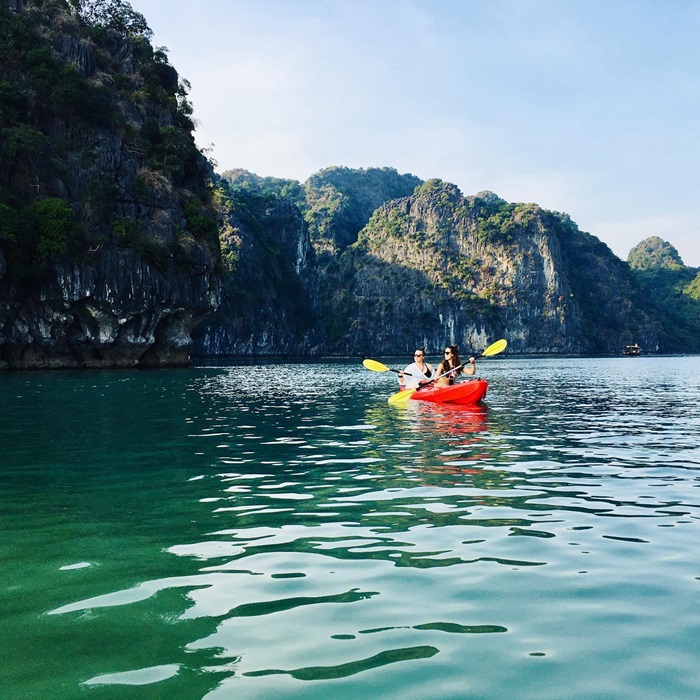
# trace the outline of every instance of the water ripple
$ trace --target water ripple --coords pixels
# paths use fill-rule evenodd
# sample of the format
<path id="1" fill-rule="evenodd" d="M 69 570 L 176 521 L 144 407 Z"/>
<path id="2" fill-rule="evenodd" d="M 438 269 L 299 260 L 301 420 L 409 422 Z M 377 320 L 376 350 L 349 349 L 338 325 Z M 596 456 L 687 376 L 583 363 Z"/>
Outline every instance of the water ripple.
<path id="1" fill-rule="evenodd" d="M 700 564 L 693 554 L 700 517 L 700 362 L 697 358 L 611 359 L 502 360 L 479 364 L 491 382 L 487 405 L 465 410 L 410 403 L 399 410 L 386 405 L 396 379 L 359 370 L 356 362 L 207 366 L 185 373 L 148 373 L 142 396 L 134 383 L 105 379 L 100 391 L 133 408 L 94 430 L 70 430 L 79 444 L 16 447 L 4 476 L 9 492 L 6 521 L 8 573 L 4 584 L 13 614 L 57 663 L 64 686 L 139 686 L 145 697 L 249 697 L 317 695 L 463 698 L 698 697 L 700 674 L 693 661 L 698 653 Z M 57 681 L 36 681 L 34 697 L 53 697 Z M 26 422 L 20 407 L 31 387 L 23 386 L 10 408 Z M 124 435 L 133 435 L 130 452 L 99 445 L 123 445 Z M 12 659 L 26 680 L 26 652 Z M 31 408 L 41 418 L 41 387 Z M 91 396 L 89 389 L 79 384 L 74 391 Z"/>

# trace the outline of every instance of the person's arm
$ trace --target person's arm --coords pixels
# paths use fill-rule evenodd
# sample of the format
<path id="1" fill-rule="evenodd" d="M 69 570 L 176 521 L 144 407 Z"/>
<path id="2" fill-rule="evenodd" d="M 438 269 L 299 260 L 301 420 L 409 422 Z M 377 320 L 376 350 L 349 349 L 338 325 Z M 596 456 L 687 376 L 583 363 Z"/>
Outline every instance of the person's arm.
<path id="1" fill-rule="evenodd" d="M 397 374 L 399 383 L 402 387 L 406 387 L 406 380 L 404 375 L 404 371 L 410 375 L 412 374 L 411 369 L 411 365 L 409 365 L 405 367 L 403 371 L 401 371 Z"/>
<path id="2" fill-rule="evenodd" d="M 476 361 L 474 357 L 470 357 L 468 361 L 468 366 L 464 368 L 464 372 L 469 375 L 474 375 L 476 370 Z"/>

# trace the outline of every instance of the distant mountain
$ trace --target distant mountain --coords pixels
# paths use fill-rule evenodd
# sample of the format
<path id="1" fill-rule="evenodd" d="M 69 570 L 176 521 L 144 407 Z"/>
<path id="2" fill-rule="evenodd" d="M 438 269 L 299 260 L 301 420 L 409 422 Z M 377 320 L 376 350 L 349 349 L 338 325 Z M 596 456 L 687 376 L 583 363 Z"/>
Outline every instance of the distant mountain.
<path id="1" fill-rule="evenodd" d="M 352 169 L 344 167 L 328 167 L 313 175 L 306 181 L 304 211 L 317 253 L 328 252 L 335 257 L 356 241 L 360 231 L 369 221 L 374 211 L 388 201 L 410 195 L 422 183 L 421 179 L 410 174 L 400 174 L 393 168 L 382 168 Z"/>
<path id="2" fill-rule="evenodd" d="M 630 252 L 628 256 L 628 262 L 633 269 L 639 270 L 665 268 L 668 269 L 678 269 L 684 267 L 683 262 L 676 248 L 669 243 L 656 236 L 645 239 L 635 246 Z"/>
<path id="3" fill-rule="evenodd" d="M 631 268 L 639 282 L 648 294 L 650 308 L 654 310 L 660 321 L 661 329 L 660 337 L 661 349 L 666 352 L 700 352 L 700 269 L 685 266 L 675 247 L 656 236 L 645 239 L 631 250 L 628 259 Z"/>
<path id="4" fill-rule="evenodd" d="M 232 272 L 221 311 L 206 323 L 207 340 L 196 334 L 198 353 L 278 353 L 313 352 L 345 355 L 410 353 L 415 346 L 437 347 L 454 342 L 472 349 L 484 346 L 497 337 L 507 337 L 514 353 L 617 353 L 627 343 L 640 342 L 646 350 L 657 351 L 661 326 L 632 270 L 595 237 L 580 231 L 567 216 L 529 204 L 510 204 L 489 191 L 465 198 L 455 185 L 436 180 L 426 182 L 388 168 L 354 169 L 333 167 L 312 175 L 306 183 L 254 175 L 245 171 L 227 171 L 232 212 L 240 212 L 235 227 L 238 236 L 227 239 L 237 260 L 258 259 L 258 264 Z M 294 277 L 298 282 L 283 295 L 279 290 L 278 273 L 260 273 L 275 258 L 288 263 L 282 278 Z M 293 237 L 277 229 L 274 221 L 281 206 L 295 220 Z M 260 324 L 255 331 L 253 322 L 240 325 L 247 313 Z M 293 321 L 303 311 L 304 324 Z"/>
<path id="5" fill-rule="evenodd" d="M 194 352 L 199 355 L 292 354 L 320 354 L 326 351 L 326 328 L 334 328 L 334 320 L 328 317 L 327 302 L 338 282 L 338 255 L 355 241 L 377 207 L 390 200 L 411 193 L 422 181 L 413 175 L 401 175 L 393 168 L 352 169 L 341 167 L 329 167 L 313 175 L 303 184 L 293 180 L 260 176 L 241 169 L 228 170 L 223 173 L 229 221 L 221 235 L 225 261 L 230 263 L 221 308 L 194 332 Z"/>
<path id="6" fill-rule="evenodd" d="M 432 179 L 418 188 L 411 196 L 388 202 L 376 210 L 356 242 L 342 253 L 337 266 L 341 273 L 333 295 L 326 303 L 329 350 L 340 353 L 409 353 L 416 345 L 434 349 L 456 342 L 467 350 L 475 350 L 500 337 L 507 337 L 512 351 L 523 353 L 613 353 L 634 338 L 653 351 L 657 348 L 658 323 L 645 311 L 642 291 L 627 266 L 596 238 L 579 230 L 567 216 L 542 209 L 534 204 L 511 204 L 488 192 L 465 198 L 455 185 Z"/>

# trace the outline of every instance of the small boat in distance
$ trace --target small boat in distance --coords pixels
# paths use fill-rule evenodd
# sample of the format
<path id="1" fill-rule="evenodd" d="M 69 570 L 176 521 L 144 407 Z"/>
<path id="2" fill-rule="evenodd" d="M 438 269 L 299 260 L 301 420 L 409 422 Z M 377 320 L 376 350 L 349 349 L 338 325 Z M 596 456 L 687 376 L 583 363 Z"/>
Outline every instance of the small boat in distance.
<path id="1" fill-rule="evenodd" d="M 641 355 L 642 351 L 640 346 L 636 343 L 633 345 L 626 345 L 623 351 L 623 355 L 628 356 L 637 356 Z"/>

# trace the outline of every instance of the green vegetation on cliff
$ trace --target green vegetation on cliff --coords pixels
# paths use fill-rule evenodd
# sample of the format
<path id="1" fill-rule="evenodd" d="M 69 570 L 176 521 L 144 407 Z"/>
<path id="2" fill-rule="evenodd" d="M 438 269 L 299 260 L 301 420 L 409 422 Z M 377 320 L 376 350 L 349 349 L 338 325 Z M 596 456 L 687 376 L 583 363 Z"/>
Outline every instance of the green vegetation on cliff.
<path id="1" fill-rule="evenodd" d="M 667 352 L 700 352 L 700 269 L 685 266 L 675 247 L 655 235 L 642 241 L 629 252 L 628 261 L 639 282 L 647 291 L 650 305 L 655 309 L 662 325 L 661 341 L 663 350 Z"/>
<path id="2" fill-rule="evenodd" d="M 313 242 L 318 250 L 339 254 L 349 245 L 355 242 L 360 231 L 367 223 L 375 210 L 387 201 L 408 196 L 423 182 L 411 174 L 399 174 L 394 168 L 378 168 L 354 169 L 343 167 L 328 167 L 311 176 L 305 184 L 305 217 L 309 225 Z"/>
<path id="3" fill-rule="evenodd" d="M 681 258 L 676 248 L 656 235 L 644 240 L 635 246 L 630 252 L 628 256 L 628 262 L 633 269 L 638 270 L 650 270 L 662 268 L 673 270 L 678 270 L 685 267 Z"/>
<path id="4" fill-rule="evenodd" d="M 123 0 L 0 0 L 0 368 L 149 366 L 187 363 L 191 329 L 219 304 L 220 216 L 212 166 L 195 146 L 187 83 L 168 62 L 166 51 L 150 44 L 151 33 L 143 16 Z"/>
<path id="5" fill-rule="evenodd" d="M 335 256 L 357 240 L 358 233 L 368 222 L 373 212 L 385 202 L 410 195 L 422 181 L 411 174 L 400 175 L 394 168 L 381 168 L 353 169 L 345 167 L 332 166 L 315 173 L 303 184 L 295 180 L 270 177 L 262 177 L 241 169 L 228 170 L 223 173 L 223 178 L 229 182 L 233 191 L 241 190 L 260 195 L 290 200 L 298 207 L 308 224 L 311 236 L 318 253 L 328 252 Z"/>
<path id="6" fill-rule="evenodd" d="M 187 84 L 169 63 L 164 49 L 154 49 L 148 41 L 151 33 L 143 16 L 121 0 L 28 0 L 21 11 L 11 11 L 5 0 L 0 3 L 0 35 L 3 39 L 3 59 L 0 69 L 0 200 L 4 213 L 0 221 L 0 244 L 5 248 L 14 276 L 38 273 L 47 261 L 67 254 L 75 258 L 97 245 L 129 246 L 156 260 L 169 255 L 182 237 L 179 227 L 155 227 L 135 211 L 137 202 L 179 207 L 186 232 L 218 256 L 218 215 L 213 206 L 209 166 L 193 141 L 192 107 L 187 98 Z M 74 224 L 60 232 L 56 220 L 60 208 L 67 217 L 66 207 L 74 212 Z M 48 209 L 52 220 L 30 234 L 30 223 L 41 210 Z"/>
<path id="7" fill-rule="evenodd" d="M 303 185 L 295 180 L 271 177 L 262 177 L 242 169 L 225 170 L 222 174 L 223 179 L 229 183 L 230 190 L 233 194 L 238 191 L 248 192 L 262 196 L 288 199 L 303 208 L 305 201 L 305 193 Z"/>
<path id="8" fill-rule="evenodd" d="M 79 236 L 81 229 L 73 209 L 62 199 L 50 197 L 16 209 L 0 203 L 0 239 L 8 248 L 8 266 L 12 280 L 21 279 L 34 273 L 43 271 L 49 262 L 67 254 L 76 255 L 80 249 Z"/>

